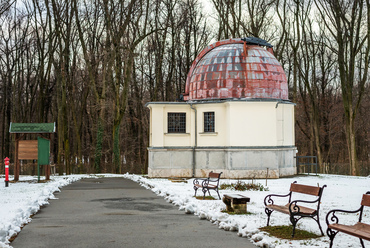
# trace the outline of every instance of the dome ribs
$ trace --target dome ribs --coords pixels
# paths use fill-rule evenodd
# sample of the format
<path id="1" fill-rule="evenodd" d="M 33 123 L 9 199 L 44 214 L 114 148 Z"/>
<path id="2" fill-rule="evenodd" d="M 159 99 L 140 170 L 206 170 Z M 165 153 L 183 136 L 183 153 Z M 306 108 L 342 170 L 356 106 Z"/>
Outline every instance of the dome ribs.
<path id="1" fill-rule="evenodd" d="M 273 55 L 272 51 L 267 50 L 259 45 L 252 42 L 246 42 L 246 50 L 242 39 L 232 39 L 217 42 L 209 46 L 200 53 L 194 62 L 189 72 L 184 96 L 184 100 L 201 100 L 214 99 L 237 98 L 268 98 L 288 100 L 288 91 L 286 75 L 281 65 Z"/>

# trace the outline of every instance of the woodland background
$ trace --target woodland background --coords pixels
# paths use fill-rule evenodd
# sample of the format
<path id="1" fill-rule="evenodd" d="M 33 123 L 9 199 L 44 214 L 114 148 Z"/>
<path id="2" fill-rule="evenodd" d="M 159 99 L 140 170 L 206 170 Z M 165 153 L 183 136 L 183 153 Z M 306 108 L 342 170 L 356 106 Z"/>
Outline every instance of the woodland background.
<path id="1" fill-rule="evenodd" d="M 13 163 L 14 138 L 9 132 L 9 122 L 56 122 L 57 130 L 52 139 L 52 159 L 59 173 L 87 173 L 102 172 L 125 173 L 147 173 L 148 120 L 149 110 L 143 105 L 151 101 L 176 101 L 184 91 L 187 73 L 196 55 L 209 44 L 222 39 L 254 36 L 264 39 L 274 45 L 274 53 L 283 66 L 288 77 L 290 100 L 296 104 L 296 145 L 300 155 L 317 155 L 321 172 L 368 176 L 370 172 L 369 134 L 370 128 L 369 64 L 370 34 L 370 0 L 149 0 L 0 0 L 0 158 L 10 157 Z"/>

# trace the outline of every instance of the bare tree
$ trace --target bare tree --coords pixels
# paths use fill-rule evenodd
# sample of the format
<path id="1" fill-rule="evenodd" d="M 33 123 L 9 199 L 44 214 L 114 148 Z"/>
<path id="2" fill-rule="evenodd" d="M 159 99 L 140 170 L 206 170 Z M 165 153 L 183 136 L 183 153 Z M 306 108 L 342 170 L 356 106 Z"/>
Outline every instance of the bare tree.
<path id="1" fill-rule="evenodd" d="M 216 36 L 218 40 L 230 38 L 242 37 L 240 32 L 242 17 L 241 15 L 243 6 L 241 0 L 211 0 L 216 10 L 217 14 L 217 19 L 219 27 L 218 32 Z"/>
<path id="2" fill-rule="evenodd" d="M 123 172 L 146 173 L 147 156 L 149 112 L 144 103 L 151 101 L 176 101 L 184 91 L 187 74 L 196 56 L 208 45 L 212 38 L 223 39 L 253 35 L 267 40 L 274 45 L 274 53 L 286 70 L 291 98 L 296 104 L 296 127 L 297 147 L 302 154 L 317 154 L 320 164 L 325 166 L 325 171 L 349 173 L 343 169 L 350 153 L 351 174 L 368 173 L 368 148 L 370 128 L 367 111 L 369 104 L 369 0 L 304 0 L 212 0 L 219 28 L 214 29 L 202 11 L 202 0 L 127 0 L 123 1 L 105 0 L 67 0 L 31 0 L 23 2 L 5 0 L 0 3 L 0 113 L 2 119 L 0 125 L 1 157 L 10 156 L 14 150 L 9 131 L 9 122 L 57 122 L 58 130 L 52 145 L 53 152 L 57 155 L 58 173 L 87 172 Z M 342 145 L 347 142 L 348 152 Z"/>
<path id="3" fill-rule="evenodd" d="M 322 126 L 326 126 L 327 121 L 329 120 L 322 117 L 327 111 L 327 106 L 322 104 L 329 92 L 327 90 L 333 82 L 332 74 L 331 73 L 334 69 L 334 61 L 329 58 L 333 54 L 327 47 L 323 29 L 320 29 L 319 33 L 315 33 L 313 26 L 314 24 L 312 19 L 307 19 L 302 25 L 302 45 L 300 61 L 302 62 L 298 64 L 300 77 L 299 90 L 305 108 L 309 108 L 308 114 L 308 118 L 310 126 L 310 138 L 312 142 L 312 150 L 316 151 L 319 166 L 323 168 L 324 162 L 322 143 L 322 136 L 325 136 L 328 131 L 323 133 L 322 130 Z M 303 84 L 305 89 L 303 91 L 301 81 Z M 307 94 L 308 98 L 307 99 L 303 94 Z M 330 147 L 323 147 L 325 148 L 330 149 Z"/>
<path id="4" fill-rule="evenodd" d="M 268 39 L 272 38 L 267 36 L 271 35 L 271 25 L 273 22 L 273 14 L 270 10 L 275 4 L 276 0 L 211 0 L 216 10 L 219 29 L 218 30 L 217 39 L 235 38 L 245 36 L 251 36 Z"/>
<path id="5" fill-rule="evenodd" d="M 370 16 L 369 12 L 370 0 L 347 0 L 343 1 L 335 0 L 314 0 L 318 9 L 322 19 L 333 41 L 330 47 L 337 53 L 339 75 L 343 100 L 343 105 L 345 114 L 346 138 L 348 150 L 350 169 L 352 175 L 357 175 L 359 171 L 356 148 L 356 143 L 355 120 L 365 92 L 365 85 L 368 78 L 370 46 Z"/>
<path id="6" fill-rule="evenodd" d="M 2 0 L 0 3 L 0 16 L 2 16 L 5 12 L 9 11 L 9 10 L 11 7 L 16 1 L 17 0 Z"/>

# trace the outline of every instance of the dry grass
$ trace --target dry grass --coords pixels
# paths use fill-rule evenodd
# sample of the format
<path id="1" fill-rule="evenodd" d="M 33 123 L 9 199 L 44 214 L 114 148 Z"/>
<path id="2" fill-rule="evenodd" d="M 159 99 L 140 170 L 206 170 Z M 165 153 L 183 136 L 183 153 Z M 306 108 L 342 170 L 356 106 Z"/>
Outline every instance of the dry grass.
<path id="1" fill-rule="evenodd" d="M 205 196 L 205 199 L 204 200 L 218 200 L 212 196 Z M 204 196 L 196 196 L 195 198 L 199 200 L 203 200 L 203 197 Z"/>
<path id="2" fill-rule="evenodd" d="M 322 236 L 320 236 L 315 234 L 307 231 L 298 229 L 296 227 L 294 239 L 292 236 L 293 226 L 267 226 L 265 227 L 260 228 L 261 231 L 264 231 L 268 233 L 272 236 L 282 239 L 295 240 L 300 240 L 318 238 Z"/>
<path id="3" fill-rule="evenodd" d="M 223 210 L 220 212 L 226 213 L 230 215 L 251 215 L 254 213 L 249 212 L 245 213 L 241 213 L 229 212 L 225 210 Z"/>

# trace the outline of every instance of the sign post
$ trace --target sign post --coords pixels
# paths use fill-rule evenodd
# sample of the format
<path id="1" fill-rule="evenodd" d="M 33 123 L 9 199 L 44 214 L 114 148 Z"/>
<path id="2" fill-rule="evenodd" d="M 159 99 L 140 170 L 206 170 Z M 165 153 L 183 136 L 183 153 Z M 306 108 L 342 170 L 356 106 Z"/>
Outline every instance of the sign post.
<path id="1" fill-rule="evenodd" d="M 4 160 L 5 168 L 5 187 L 8 187 L 9 183 L 9 159 L 7 156 Z"/>

